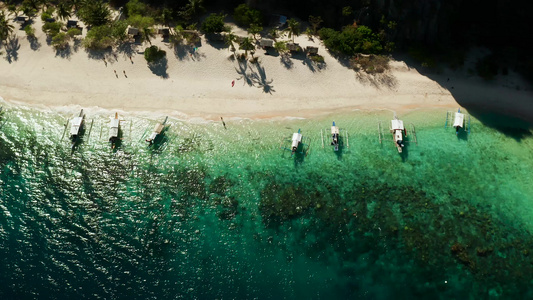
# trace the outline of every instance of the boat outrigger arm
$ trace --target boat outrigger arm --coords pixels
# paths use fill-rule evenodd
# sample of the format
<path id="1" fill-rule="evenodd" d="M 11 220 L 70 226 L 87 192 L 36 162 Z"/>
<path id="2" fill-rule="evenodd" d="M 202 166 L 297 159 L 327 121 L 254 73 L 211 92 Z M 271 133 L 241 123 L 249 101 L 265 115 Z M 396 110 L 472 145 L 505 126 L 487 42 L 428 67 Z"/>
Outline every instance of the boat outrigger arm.
<path id="1" fill-rule="evenodd" d="M 338 151 L 339 149 L 339 129 L 336 125 L 334 121 L 332 124 L 331 130 L 332 140 L 331 145 L 335 146 L 334 147 L 334 151 Z"/>
<path id="2" fill-rule="evenodd" d="M 456 129 L 456 136 L 461 128 L 464 128 L 464 119 L 465 115 L 464 114 L 460 112 L 460 107 L 455 114 L 455 115 L 453 127 L 457 128 Z"/>

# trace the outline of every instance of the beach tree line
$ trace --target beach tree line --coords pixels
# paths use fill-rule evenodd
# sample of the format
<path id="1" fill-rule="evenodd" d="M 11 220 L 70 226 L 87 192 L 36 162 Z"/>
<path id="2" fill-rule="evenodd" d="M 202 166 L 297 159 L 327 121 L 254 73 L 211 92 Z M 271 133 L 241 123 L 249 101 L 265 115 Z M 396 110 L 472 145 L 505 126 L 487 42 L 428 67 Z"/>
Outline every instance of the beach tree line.
<path id="1" fill-rule="evenodd" d="M 237 37 L 225 23 L 226 13 L 211 13 L 200 23 L 200 16 L 206 11 L 203 0 L 188 0 L 183 6 L 168 5 L 154 6 L 140 0 L 129 0 L 120 11 L 121 18 L 114 16 L 108 3 L 101 0 L 62 0 L 54 1 L 24 0 L 20 6 L 9 5 L 11 11 L 21 12 L 30 17 L 35 17 L 39 11 L 44 22 L 43 29 L 52 45 L 59 49 L 66 47 L 70 41 L 80 36 L 81 32 L 76 26 L 67 28 L 65 22 L 71 18 L 78 17 L 87 27 L 88 31 L 82 42 L 83 46 L 90 49 L 103 49 L 115 46 L 130 40 L 131 37 L 127 34 L 127 27 L 134 27 L 138 32 L 136 37 L 138 42 L 146 42 L 152 46 L 152 40 L 157 35 L 153 25 L 160 24 L 168 27 L 169 41 L 176 45 L 183 44 L 194 46 L 200 41 L 199 29 L 204 33 L 225 33 L 225 41 L 232 51 L 236 51 L 236 46 L 243 50 L 245 58 L 249 53 L 254 54 L 256 46 L 263 33 L 274 40 L 274 48 L 283 54 L 299 48 L 294 46 L 288 45 L 289 41 L 279 39 L 284 36 L 294 43 L 294 38 L 302 33 L 302 24 L 294 19 L 288 19 L 284 29 L 275 27 L 265 34 L 263 26 L 267 25 L 266 18 L 262 12 L 242 3 L 233 9 L 233 18 L 238 26 L 246 28 L 249 33 L 249 37 Z M 321 16 L 309 16 L 309 25 L 305 31 L 310 38 L 319 37 L 330 51 L 340 54 L 351 56 L 358 54 L 380 54 L 393 50 L 393 44 L 387 40 L 385 31 L 375 32 L 369 27 L 355 23 L 347 25 L 341 31 L 330 28 L 320 28 L 323 21 Z M 28 27 L 26 31 L 28 35 L 34 34 L 34 28 Z M 161 53 L 151 48 L 150 53 Z M 350 13 L 348 9 L 343 14 Z"/>

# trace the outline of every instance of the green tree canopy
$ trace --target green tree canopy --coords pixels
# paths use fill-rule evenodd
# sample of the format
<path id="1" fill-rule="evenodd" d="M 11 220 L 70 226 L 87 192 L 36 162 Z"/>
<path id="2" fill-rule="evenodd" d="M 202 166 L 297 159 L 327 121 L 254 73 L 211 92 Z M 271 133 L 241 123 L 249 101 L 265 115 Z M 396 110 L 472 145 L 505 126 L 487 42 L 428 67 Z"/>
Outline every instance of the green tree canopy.
<path id="1" fill-rule="evenodd" d="M 166 54 L 166 52 L 165 51 L 160 49 L 156 46 L 152 46 L 145 49 L 144 56 L 146 60 L 148 63 L 152 63 L 157 61 L 163 58 Z"/>
<path id="2" fill-rule="evenodd" d="M 14 26 L 10 24 L 4 12 L 2 11 L 0 11 L 0 41 L 6 40 L 12 33 L 14 29 Z"/>
<path id="3" fill-rule="evenodd" d="M 104 25 L 100 26 L 96 26 L 90 29 L 87 34 L 83 41 L 83 45 L 87 48 L 94 49 L 104 49 L 113 46 L 115 42 L 113 35 L 113 30 L 111 26 Z"/>
<path id="4" fill-rule="evenodd" d="M 353 26 L 347 26 L 340 32 L 330 28 L 323 28 L 319 30 L 319 35 L 327 48 L 333 51 L 340 52 L 349 55 L 353 55 L 357 53 L 372 54 L 380 54 L 383 50 L 382 42 L 377 34 L 373 33 L 369 27 L 365 26 L 358 26 L 357 28 Z"/>
<path id="5" fill-rule="evenodd" d="M 244 27 L 250 27 L 251 24 L 262 24 L 262 16 L 260 11 L 251 8 L 247 5 L 245 4 L 241 4 L 234 9 L 234 14 L 233 16 L 237 24 Z"/>
<path id="6" fill-rule="evenodd" d="M 300 23 L 295 20 L 295 19 L 292 18 L 287 21 L 288 26 L 287 30 L 289 34 L 289 36 L 287 37 L 291 38 L 291 36 L 294 43 L 294 38 L 300 34 Z"/>
<path id="7" fill-rule="evenodd" d="M 248 51 L 252 51 L 256 48 L 255 47 L 251 38 L 247 37 L 240 42 L 239 49 L 244 50 L 245 50 L 245 54 L 247 57 Z"/>
<path id="8" fill-rule="evenodd" d="M 218 14 L 212 13 L 205 19 L 201 26 L 201 30 L 206 33 L 218 33 L 224 31 L 225 29 L 224 19 L 226 15 L 222 14 L 223 13 Z"/>
<path id="9" fill-rule="evenodd" d="M 111 13 L 106 3 L 101 0 L 86 0 L 80 8 L 78 12 L 78 15 L 82 21 L 86 24 L 90 26 L 100 26 L 106 24 L 110 21 Z"/>
<path id="10" fill-rule="evenodd" d="M 125 5 L 126 9 L 126 14 L 128 17 L 136 15 L 145 15 L 147 11 L 147 5 L 142 2 L 138 0 L 131 0 Z"/>

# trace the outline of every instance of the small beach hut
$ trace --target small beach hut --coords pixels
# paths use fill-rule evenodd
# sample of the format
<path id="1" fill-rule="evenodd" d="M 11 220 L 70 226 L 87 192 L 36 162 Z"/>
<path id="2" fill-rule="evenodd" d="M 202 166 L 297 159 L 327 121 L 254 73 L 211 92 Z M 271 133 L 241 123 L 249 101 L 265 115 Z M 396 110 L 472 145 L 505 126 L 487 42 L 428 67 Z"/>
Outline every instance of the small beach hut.
<path id="1" fill-rule="evenodd" d="M 78 21 L 76 20 L 68 20 L 66 26 L 67 28 L 71 28 L 73 27 L 77 28 L 78 26 Z"/>
<path id="2" fill-rule="evenodd" d="M 127 34 L 132 36 L 136 36 L 139 35 L 139 29 L 134 27 L 128 27 L 127 30 Z"/>
<path id="3" fill-rule="evenodd" d="M 292 52 L 296 52 L 301 51 L 301 48 L 298 43 L 294 43 L 290 42 L 292 43 L 287 43 L 287 49 Z"/>
<path id="4" fill-rule="evenodd" d="M 18 16 L 15 18 L 15 22 L 22 26 L 24 26 L 29 19 L 27 16 Z"/>
<path id="5" fill-rule="evenodd" d="M 272 48 L 274 44 L 274 41 L 270 39 L 261 39 L 260 44 L 260 46 L 264 49 L 268 48 Z"/>
<path id="6" fill-rule="evenodd" d="M 157 32 L 163 36 L 163 38 L 168 38 L 170 35 L 170 29 L 166 27 L 160 27 L 162 28 L 158 28 Z"/>
<path id="7" fill-rule="evenodd" d="M 310 55 L 317 55 L 318 53 L 318 47 L 308 46 L 306 48 L 306 52 Z"/>

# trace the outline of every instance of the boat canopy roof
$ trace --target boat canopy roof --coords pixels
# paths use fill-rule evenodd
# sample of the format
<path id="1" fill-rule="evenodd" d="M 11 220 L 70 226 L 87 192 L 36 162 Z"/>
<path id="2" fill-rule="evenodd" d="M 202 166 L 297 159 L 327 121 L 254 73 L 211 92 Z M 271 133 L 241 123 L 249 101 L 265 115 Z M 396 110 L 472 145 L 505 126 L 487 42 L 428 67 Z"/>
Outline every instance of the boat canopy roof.
<path id="1" fill-rule="evenodd" d="M 292 141 L 296 141 L 300 142 L 302 139 L 302 134 L 300 133 L 293 133 L 292 140 Z"/>
<path id="2" fill-rule="evenodd" d="M 111 120 L 110 127 L 112 128 L 116 127 L 117 129 L 119 126 L 119 122 L 120 120 L 116 118 L 111 118 Z"/>
<path id="3" fill-rule="evenodd" d="M 70 135 L 77 135 L 79 132 L 79 130 L 83 121 L 83 117 L 75 117 L 72 121 L 72 127 L 71 125 Z"/>
<path id="4" fill-rule="evenodd" d="M 456 112 L 455 115 L 453 127 L 460 127 L 462 128 L 464 124 L 464 114 L 462 113 Z"/>
<path id="5" fill-rule="evenodd" d="M 160 123 L 159 123 L 155 125 L 153 132 L 159 134 L 160 134 L 164 127 L 164 125 Z"/>
<path id="6" fill-rule="evenodd" d="M 331 129 L 331 134 L 337 134 L 338 136 L 339 132 L 339 128 L 336 126 L 332 126 Z"/>
<path id="7" fill-rule="evenodd" d="M 404 125 L 402 120 L 394 119 L 395 120 L 391 120 L 391 126 L 392 130 L 405 130 Z"/>

